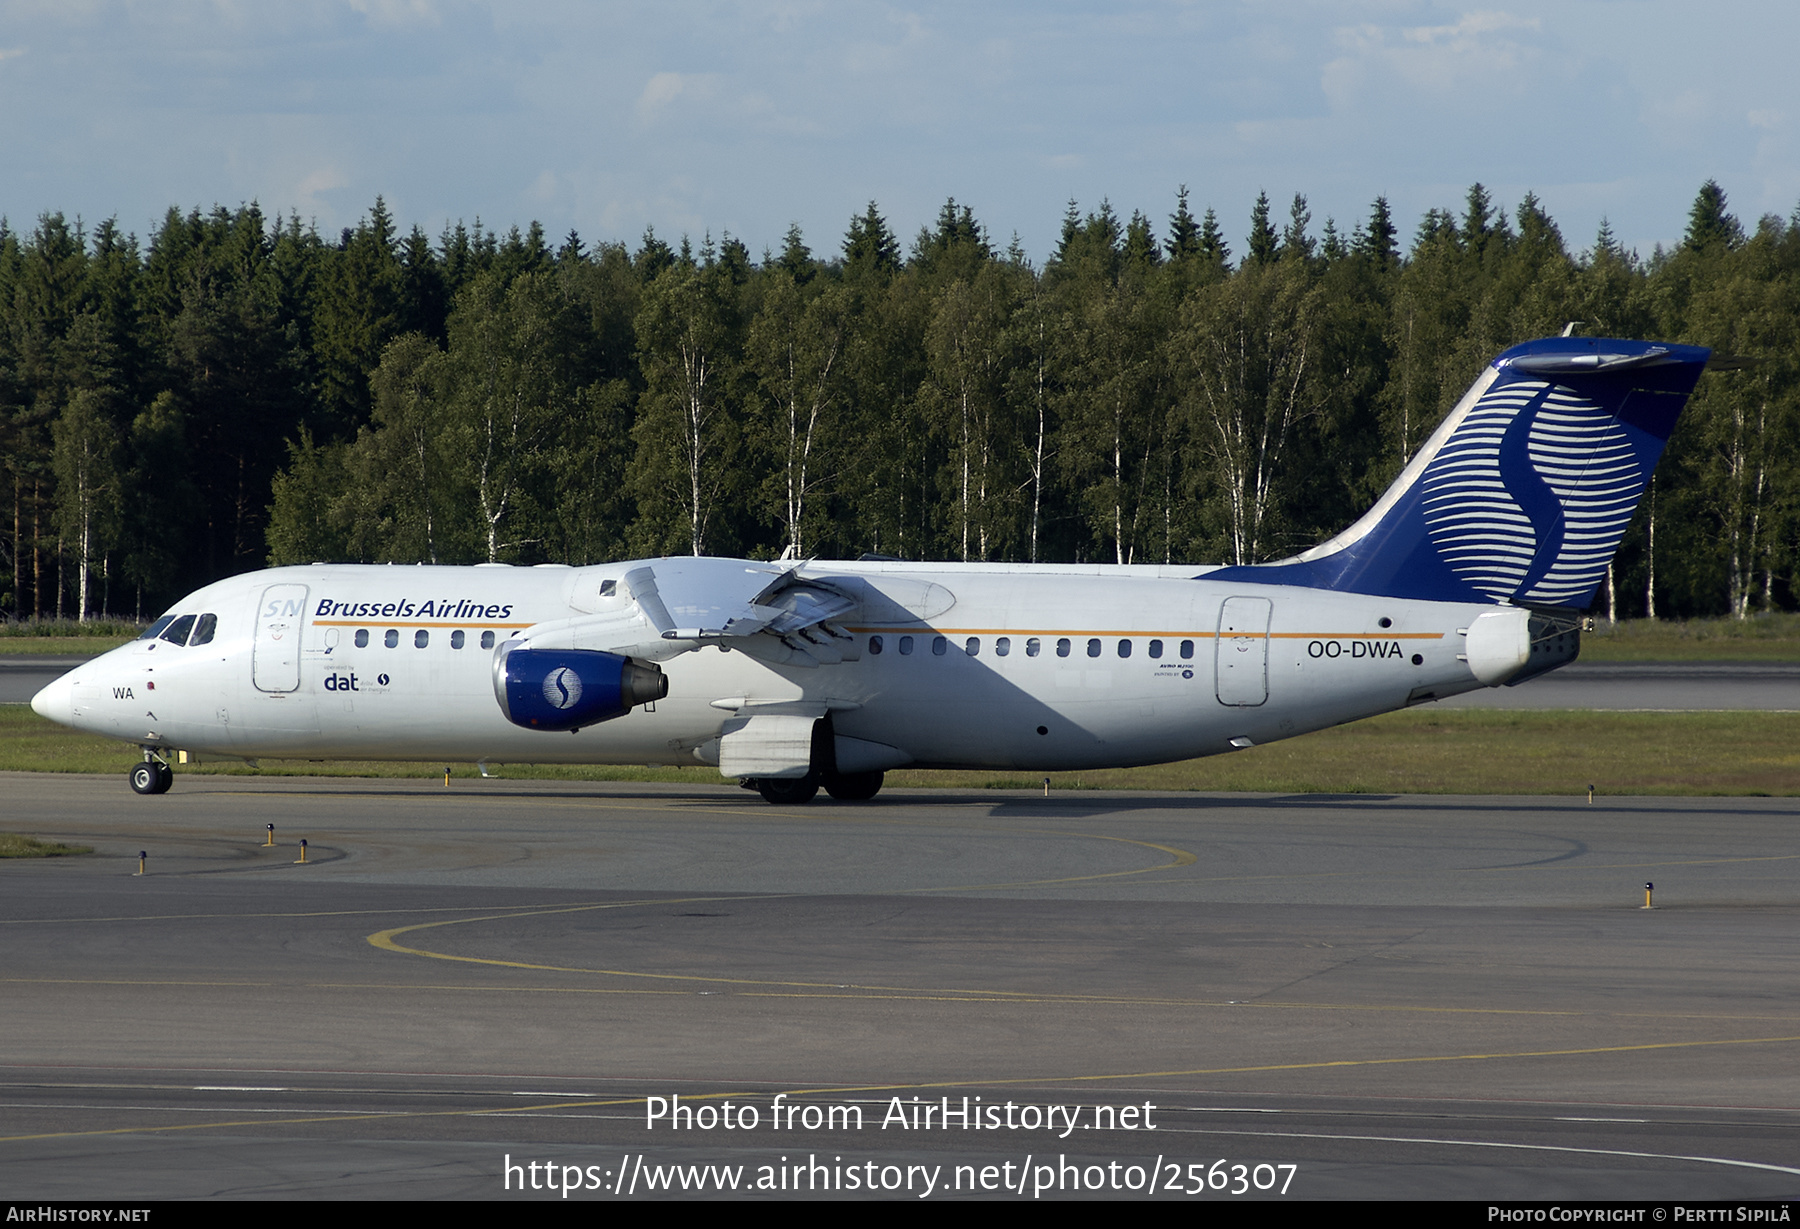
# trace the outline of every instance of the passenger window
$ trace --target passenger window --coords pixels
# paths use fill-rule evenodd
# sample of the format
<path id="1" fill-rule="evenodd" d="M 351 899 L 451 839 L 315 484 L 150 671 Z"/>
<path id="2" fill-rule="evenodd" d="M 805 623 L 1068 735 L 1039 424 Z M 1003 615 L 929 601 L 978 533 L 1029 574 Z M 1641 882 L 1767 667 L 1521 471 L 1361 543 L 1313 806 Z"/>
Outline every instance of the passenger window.
<path id="1" fill-rule="evenodd" d="M 459 629 L 452 632 L 450 642 L 452 649 L 459 650 L 464 647 L 465 639 L 465 633 Z"/>
<path id="2" fill-rule="evenodd" d="M 900 638 L 898 647 L 901 655 L 911 655 L 914 647 L 914 640 L 912 636 L 908 635 Z"/>
<path id="3" fill-rule="evenodd" d="M 354 640 L 355 646 L 359 648 L 366 648 L 369 643 L 369 631 L 366 629 L 360 629 L 355 632 Z"/>
<path id="4" fill-rule="evenodd" d="M 216 614 L 210 613 L 200 615 L 193 633 L 188 642 L 189 646 L 193 647 L 210 643 L 213 639 L 216 631 L 217 619 Z"/>
<path id="5" fill-rule="evenodd" d="M 384 646 L 391 649 L 397 647 L 399 640 L 399 632 L 395 629 L 388 629 L 384 636 Z"/>
<path id="6" fill-rule="evenodd" d="M 1184 639 L 1180 644 L 1180 656 L 1184 659 L 1191 659 L 1194 654 L 1194 641 Z"/>
<path id="7" fill-rule="evenodd" d="M 1102 651 L 1102 641 L 1098 638 L 1090 638 L 1087 643 L 1087 655 L 1091 658 L 1096 658 L 1100 656 Z"/>
<path id="8" fill-rule="evenodd" d="M 1056 645 L 1056 650 L 1057 656 L 1065 658 L 1069 656 L 1071 651 L 1071 641 L 1067 638 L 1059 638 Z"/>
<path id="9" fill-rule="evenodd" d="M 482 632 L 479 646 L 483 649 L 493 649 L 495 642 L 495 633 L 491 630 Z"/>
<path id="10" fill-rule="evenodd" d="M 1005 656 L 1009 654 L 1011 645 L 1010 637 L 998 637 L 995 643 L 995 651 L 997 656 Z"/>
<path id="11" fill-rule="evenodd" d="M 1163 652 L 1163 642 L 1159 639 L 1154 639 L 1149 642 L 1148 649 L 1149 656 L 1153 659 L 1160 659 Z"/>
<path id="12" fill-rule="evenodd" d="M 1026 645 L 1026 656 L 1034 658 L 1040 654 L 1041 648 L 1041 640 L 1035 636 L 1027 640 Z"/>
<path id="13" fill-rule="evenodd" d="M 941 635 L 934 637 L 932 644 L 932 651 L 934 655 L 941 656 L 945 655 L 947 648 L 947 639 Z"/>
<path id="14" fill-rule="evenodd" d="M 164 616 L 155 622 L 140 635 L 139 639 L 152 640 L 160 638 L 164 630 L 175 620 L 177 616 Z"/>
<path id="15" fill-rule="evenodd" d="M 883 636 L 878 635 L 871 635 L 869 639 L 869 651 L 871 655 L 879 655 L 883 652 L 884 646 Z"/>
<path id="16" fill-rule="evenodd" d="M 161 639 L 176 645 L 184 645 L 187 640 L 195 622 L 195 616 L 191 615 L 178 617 L 163 633 Z"/>
<path id="17" fill-rule="evenodd" d="M 971 656 L 977 656 L 980 651 L 981 643 L 979 637 L 969 637 L 966 642 L 966 651 Z"/>
<path id="18" fill-rule="evenodd" d="M 429 642 L 429 632 L 424 629 L 420 629 L 415 633 L 414 642 L 415 647 L 422 649 L 427 647 Z"/>
<path id="19" fill-rule="evenodd" d="M 1132 653 L 1132 642 L 1128 639 L 1121 639 L 1118 643 L 1118 656 L 1121 658 L 1129 658 Z"/>

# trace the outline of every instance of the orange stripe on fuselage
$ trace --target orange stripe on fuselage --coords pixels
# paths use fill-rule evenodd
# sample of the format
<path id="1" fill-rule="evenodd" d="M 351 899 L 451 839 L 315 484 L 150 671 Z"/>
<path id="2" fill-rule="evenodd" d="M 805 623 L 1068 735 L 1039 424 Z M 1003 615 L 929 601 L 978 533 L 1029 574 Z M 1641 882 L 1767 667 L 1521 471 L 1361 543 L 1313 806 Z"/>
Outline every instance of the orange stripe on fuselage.
<path id="1" fill-rule="evenodd" d="M 881 633 L 900 634 L 991 635 L 1057 637 L 1184 638 L 1196 639 L 1215 638 L 1222 634 L 1229 638 L 1258 637 L 1293 639 L 1433 640 L 1443 639 L 1446 633 L 1413 633 L 1391 632 L 1361 633 L 1331 632 L 1245 633 L 1221 633 L 1213 631 L 1031 629 L 1006 628 L 944 628 L 928 626 L 891 625 L 873 627 L 863 626 L 849 627 L 849 631 L 860 634 Z"/>

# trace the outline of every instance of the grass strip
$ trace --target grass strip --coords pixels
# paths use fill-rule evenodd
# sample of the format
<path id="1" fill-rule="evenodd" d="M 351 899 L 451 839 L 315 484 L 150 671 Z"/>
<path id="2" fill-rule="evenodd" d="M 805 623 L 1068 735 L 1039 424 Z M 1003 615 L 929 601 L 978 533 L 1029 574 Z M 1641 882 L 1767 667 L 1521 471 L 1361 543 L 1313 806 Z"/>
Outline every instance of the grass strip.
<path id="1" fill-rule="evenodd" d="M 1595 632 L 1583 634 L 1580 661 L 1591 663 L 1653 661 L 1676 662 L 1716 661 L 1729 662 L 1800 662 L 1800 614 L 1773 613 L 1744 619 L 1702 619 L 1683 621 L 1628 620 L 1613 625 L 1600 618 Z"/>
<path id="2" fill-rule="evenodd" d="M 101 654 L 128 643 L 136 637 L 128 635 L 47 636 L 3 635 L 0 639 L 0 656 L 36 656 L 65 655 L 84 658 Z"/>
<path id="3" fill-rule="evenodd" d="M 887 774 L 889 786 L 1015 789 L 1040 789 L 1047 774 L 1053 789 L 1129 789 L 1296 793 L 1399 793 L 1584 795 L 1590 784 L 1605 795 L 1800 795 L 1800 713 L 1432 710 L 1428 708 L 1396 713 L 1223 756 L 1150 767 L 1066 773 L 900 770 Z M 125 774 L 141 756 L 135 747 L 56 727 L 23 706 L 0 707 L 0 770 Z M 441 763 L 264 761 L 255 769 L 234 762 L 177 767 L 178 775 L 303 775 L 441 779 Z M 674 768 L 505 764 L 492 769 L 504 778 L 720 783 L 710 767 Z M 453 778 L 478 776 L 473 765 L 455 764 Z"/>
<path id="4" fill-rule="evenodd" d="M 93 853 L 92 847 L 71 845 L 45 841 L 21 834 L 0 832 L 0 859 L 13 858 L 35 858 L 80 855 Z"/>

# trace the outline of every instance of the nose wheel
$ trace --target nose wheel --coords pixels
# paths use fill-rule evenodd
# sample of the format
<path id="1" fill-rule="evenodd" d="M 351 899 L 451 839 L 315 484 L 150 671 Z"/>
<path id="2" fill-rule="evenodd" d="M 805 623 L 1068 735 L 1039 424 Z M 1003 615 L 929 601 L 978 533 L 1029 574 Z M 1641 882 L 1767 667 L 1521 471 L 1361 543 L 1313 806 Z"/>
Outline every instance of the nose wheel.
<path id="1" fill-rule="evenodd" d="M 154 795 L 166 793 L 172 785 L 173 773 L 168 764 L 156 759 L 146 759 L 130 769 L 129 780 L 132 790 L 141 795 Z"/>

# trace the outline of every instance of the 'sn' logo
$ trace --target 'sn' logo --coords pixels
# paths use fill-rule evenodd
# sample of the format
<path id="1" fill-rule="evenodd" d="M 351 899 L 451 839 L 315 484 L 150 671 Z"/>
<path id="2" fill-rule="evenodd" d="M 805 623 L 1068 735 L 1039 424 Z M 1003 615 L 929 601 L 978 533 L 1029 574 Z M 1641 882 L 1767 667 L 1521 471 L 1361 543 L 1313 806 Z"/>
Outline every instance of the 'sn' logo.
<path id="1" fill-rule="evenodd" d="M 558 667 L 546 677 L 542 690 L 546 701 L 559 710 L 567 710 L 579 701 L 583 690 L 580 677 L 569 667 Z"/>

